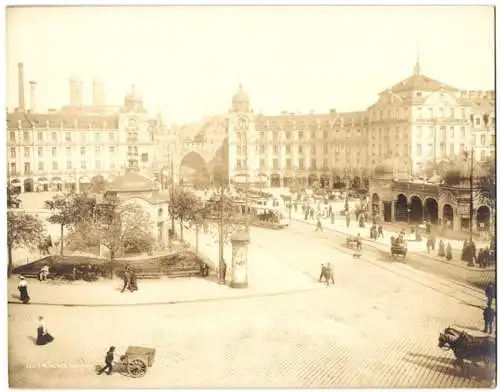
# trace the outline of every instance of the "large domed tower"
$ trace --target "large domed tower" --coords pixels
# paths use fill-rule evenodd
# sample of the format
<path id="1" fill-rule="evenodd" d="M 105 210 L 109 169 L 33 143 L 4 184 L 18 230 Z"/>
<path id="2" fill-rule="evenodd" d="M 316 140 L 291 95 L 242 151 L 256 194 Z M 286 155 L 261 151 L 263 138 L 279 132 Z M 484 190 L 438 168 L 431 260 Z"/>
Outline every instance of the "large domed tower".
<path id="1" fill-rule="evenodd" d="M 248 182 L 251 183 L 255 182 L 258 174 L 259 166 L 259 153 L 257 149 L 257 140 L 255 126 L 255 117 L 250 105 L 250 100 L 240 84 L 239 91 L 232 97 L 232 104 L 228 118 L 228 166 L 229 178 L 235 183 L 241 183 L 246 182 L 246 176 L 248 176 Z"/>

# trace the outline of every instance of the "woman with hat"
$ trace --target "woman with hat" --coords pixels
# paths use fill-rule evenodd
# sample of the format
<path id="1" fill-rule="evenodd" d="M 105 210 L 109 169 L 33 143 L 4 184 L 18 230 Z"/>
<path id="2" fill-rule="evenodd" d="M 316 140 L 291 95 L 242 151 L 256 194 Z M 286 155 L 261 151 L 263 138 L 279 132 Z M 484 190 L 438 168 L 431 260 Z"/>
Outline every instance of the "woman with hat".
<path id="1" fill-rule="evenodd" d="M 39 319 L 39 324 L 37 330 L 37 336 L 36 345 L 45 345 L 53 341 L 54 339 L 48 332 L 46 327 L 45 322 L 42 316 L 40 316 Z"/>
<path id="2" fill-rule="evenodd" d="M 20 294 L 20 298 L 21 302 L 25 304 L 29 303 L 30 299 L 28 292 L 28 284 L 24 277 L 20 275 L 19 279 L 20 279 L 18 286 L 18 289 Z"/>

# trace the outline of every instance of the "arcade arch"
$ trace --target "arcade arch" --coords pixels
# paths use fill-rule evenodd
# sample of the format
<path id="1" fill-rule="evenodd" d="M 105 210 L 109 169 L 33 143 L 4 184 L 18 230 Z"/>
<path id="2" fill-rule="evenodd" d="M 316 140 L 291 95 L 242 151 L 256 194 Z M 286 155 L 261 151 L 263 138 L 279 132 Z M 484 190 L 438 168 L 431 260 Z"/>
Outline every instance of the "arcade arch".
<path id="1" fill-rule="evenodd" d="M 396 199 L 395 220 L 398 221 L 405 221 L 409 218 L 407 218 L 408 211 L 408 201 L 406 195 L 402 194 L 398 194 L 397 198 Z"/>
<path id="2" fill-rule="evenodd" d="M 417 196 L 412 196 L 410 199 L 410 221 L 413 222 L 418 222 L 418 223 L 422 222 L 423 218 L 423 204 L 421 199 Z"/>
<path id="3" fill-rule="evenodd" d="M 445 204 L 443 207 L 443 211 L 442 216 L 443 224 L 452 228 L 454 227 L 454 211 L 453 207 L 449 204 Z"/>
<path id="4" fill-rule="evenodd" d="M 490 229 L 490 225 L 491 213 L 490 209 L 488 206 L 482 205 L 477 209 L 476 216 L 477 227 L 478 229 L 483 231 L 487 231 Z"/>
<path id="5" fill-rule="evenodd" d="M 425 214 L 424 218 L 429 220 L 431 224 L 437 224 L 438 222 L 438 203 L 436 199 L 429 197 L 429 198 L 425 199 L 424 206 Z"/>

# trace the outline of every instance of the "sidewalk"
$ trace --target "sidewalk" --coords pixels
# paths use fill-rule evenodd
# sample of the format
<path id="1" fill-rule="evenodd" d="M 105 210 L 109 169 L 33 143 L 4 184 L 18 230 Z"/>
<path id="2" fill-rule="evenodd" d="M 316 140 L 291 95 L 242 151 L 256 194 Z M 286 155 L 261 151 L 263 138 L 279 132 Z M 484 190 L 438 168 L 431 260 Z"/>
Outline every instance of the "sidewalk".
<path id="1" fill-rule="evenodd" d="M 468 267 L 466 263 L 460 260 L 461 256 L 462 242 L 450 240 L 440 237 L 436 237 L 436 248 L 434 253 L 427 253 L 425 237 L 422 241 L 407 241 L 408 251 L 438 262 L 443 263 L 470 270 L 486 271 L 495 270 L 494 265 L 485 269 L 481 269 L 476 267 Z M 386 250 L 391 247 L 390 239 L 391 235 L 399 234 L 384 229 L 384 237 L 377 240 L 370 239 L 369 232 L 370 229 L 369 224 L 364 228 L 359 228 L 358 224 L 355 220 L 351 220 L 351 226 L 346 228 L 345 217 L 336 217 L 334 224 L 331 224 L 329 218 L 320 218 L 324 229 L 332 230 L 345 235 L 355 236 L 359 233 L 365 242 L 370 242 L 375 248 Z M 442 257 L 437 256 L 439 240 L 443 240 L 446 244 L 450 243 L 452 245 L 453 259 L 449 261 Z M 303 222 L 315 226 L 318 219 L 313 219 L 305 220 L 304 216 L 301 212 L 295 213 L 292 210 L 292 220 Z M 476 242 L 477 249 L 486 246 L 486 243 Z"/>

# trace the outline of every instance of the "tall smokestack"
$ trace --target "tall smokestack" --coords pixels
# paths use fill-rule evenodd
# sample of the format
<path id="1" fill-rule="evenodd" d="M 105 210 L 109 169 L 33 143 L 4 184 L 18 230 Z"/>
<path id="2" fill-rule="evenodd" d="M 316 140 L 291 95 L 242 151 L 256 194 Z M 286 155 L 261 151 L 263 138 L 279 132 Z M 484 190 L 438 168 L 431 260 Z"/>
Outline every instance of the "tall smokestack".
<path id="1" fill-rule="evenodd" d="M 37 109 L 36 100 L 36 85 L 37 85 L 35 81 L 29 81 L 30 87 L 30 108 L 32 113 L 36 113 Z"/>
<path id="2" fill-rule="evenodd" d="M 24 68 L 23 63 L 18 63 L 18 91 L 19 97 L 18 95 L 19 103 L 19 110 L 24 111 L 25 109 L 25 104 L 24 83 Z"/>

